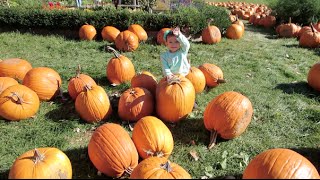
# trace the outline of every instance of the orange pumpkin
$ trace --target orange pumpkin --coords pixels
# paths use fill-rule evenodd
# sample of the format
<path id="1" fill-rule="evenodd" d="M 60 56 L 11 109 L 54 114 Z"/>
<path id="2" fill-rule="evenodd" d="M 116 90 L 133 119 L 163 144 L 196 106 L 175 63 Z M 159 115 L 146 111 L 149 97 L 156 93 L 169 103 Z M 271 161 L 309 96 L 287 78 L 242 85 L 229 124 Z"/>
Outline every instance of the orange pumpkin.
<path id="1" fill-rule="evenodd" d="M 97 32 L 94 26 L 93 25 L 85 24 L 86 25 L 82 25 L 79 30 L 79 36 L 80 40 L 90 40 L 88 41 L 95 39 L 97 34 Z"/>
<path id="2" fill-rule="evenodd" d="M 244 32 L 244 30 L 242 26 L 237 24 L 232 24 L 227 28 L 226 33 L 226 37 L 230 39 L 239 39 L 243 36 Z"/>
<path id="3" fill-rule="evenodd" d="M 204 73 L 199 69 L 195 67 L 191 67 L 190 70 L 190 71 L 186 77 L 186 78 L 190 80 L 193 85 L 195 89 L 196 94 L 197 93 L 201 93 L 204 89 L 206 84 L 206 81 Z"/>
<path id="4" fill-rule="evenodd" d="M 236 20 L 231 23 L 234 24 L 240 25 L 243 29 L 244 32 L 245 28 L 243 21 L 242 21 L 237 17 L 239 16 L 236 16 Z"/>
<path id="5" fill-rule="evenodd" d="M 97 86 L 93 86 L 85 85 L 85 91 L 80 93 L 77 97 L 75 101 L 75 108 L 76 110 L 79 114 L 82 119 L 89 123 L 100 122 L 98 121 L 105 120 L 112 112 L 112 108 L 107 94 L 104 89 L 100 86 L 96 85 Z"/>
<path id="6" fill-rule="evenodd" d="M 163 157 L 167 158 L 171 155 L 173 148 L 174 144 L 173 137 L 171 132 L 168 128 L 161 120 L 156 117 L 152 116 L 145 116 L 139 120 L 134 126 L 132 133 L 132 138 L 135 145 L 141 158 L 144 159 L 154 156 L 159 157 Z"/>
<path id="7" fill-rule="evenodd" d="M 147 33 L 141 25 L 137 24 L 131 24 L 128 28 L 128 30 L 132 32 L 137 35 L 137 36 L 139 40 L 139 42 L 141 41 L 145 41 L 149 38 L 148 37 Z"/>
<path id="8" fill-rule="evenodd" d="M 101 33 L 103 40 L 107 40 L 109 42 L 115 42 L 116 37 L 119 35 L 120 32 L 121 31 L 116 28 L 112 26 L 106 26 L 102 29 Z"/>
<path id="9" fill-rule="evenodd" d="M 78 65 L 78 68 L 76 72 L 76 75 L 69 80 L 68 87 L 68 92 L 70 96 L 74 101 L 78 95 L 85 90 L 85 85 L 91 86 L 95 86 L 97 85 L 95 81 L 89 76 L 85 74 L 82 74 L 80 69 L 81 69 L 80 65 Z"/>
<path id="10" fill-rule="evenodd" d="M 208 63 L 204 63 L 198 67 L 203 73 L 205 77 L 207 87 L 217 87 L 219 84 L 224 83 L 225 83 L 225 80 L 223 78 L 223 73 L 221 69 L 221 68 L 214 64 Z"/>
<path id="11" fill-rule="evenodd" d="M 107 123 L 98 127 L 93 133 L 88 145 L 88 154 L 91 161 L 98 170 L 106 175 L 111 177 L 118 178 L 122 176 L 126 173 L 130 175 L 132 171 L 137 165 L 139 156 L 136 148 L 128 132 L 121 126 L 117 124 L 113 123 Z"/>
<path id="12" fill-rule="evenodd" d="M 50 68 L 46 67 L 39 67 L 31 69 L 24 77 L 22 84 L 28 87 L 37 93 L 41 101 L 47 101 L 51 100 L 58 95 L 61 91 L 60 89 L 62 82 L 60 75 L 54 70 Z"/>
<path id="13" fill-rule="evenodd" d="M 0 77 L 0 94 L 6 89 L 11 86 L 14 85 L 20 84 L 16 81 L 16 80 L 10 77 Z"/>
<path id="14" fill-rule="evenodd" d="M 303 33 L 300 37 L 299 42 L 299 46 L 303 47 L 312 48 L 316 48 L 320 47 L 320 32 L 317 31 L 311 23 L 311 31 L 307 31 Z"/>
<path id="15" fill-rule="evenodd" d="M 252 159 L 244 170 L 242 179 L 320 179 L 319 174 L 317 170 L 313 164 L 307 159 L 303 156 L 296 152 L 292 150 L 283 148 L 275 148 L 273 149 L 269 149 L 259 154 Z"/>
<path id="16" fill-rule="evenodd" d="M 281 25 L 280 27 L 279 25 L 278 33 L 280 37 L 289 38 L 295 37 L 298 36 L 298 29 L 296 24 L 292 23 L 291 22 L 291 18 L 289 18 L 289 22 Z"/>
<path id="17" fill-rule="evenodd" d="M 129 81 L 130 83 L 131 79 L 135 76 L 135 70 L 134 66 L 131 61 L 131 60 L 127 58 L 127 57 L 120 54 L 114 49 L 109 46 L 107 48 L 112 51 L 115 57 L 111 58 L 108 63 L 106 69 L 106 74 L 109 81 L 113 84 L 118 85 Z"/>
<path id="18" fill-rule="evenodd" d="M 18 80 L 22 81 L 26 74 L 32 67 L 30 63 L 26 60 L 18 58 L 8 58 L 10 59 L 5 59 L 1 61 L 0 62 L 0 77 L 11 77 Z"/>
<path id="19" fill-rule="evenodd" d="M 9 179 L 72 179 L 72 166 L 70 161 L 66 154 L 60 150 L 56 148 L 52 147 L 48 147 L 44 148 L 37 148 L 33 150 L 29 150 L 18 157 L 14 162 L 10 169 L 9 175 Z"/>
<path id="20" fill-rule="evenodd" d="M 315 64 L 309 69 L 309 71 L 307 77 L 307 81 L 309 86 L 310 86 L 314 89 L 318 91 L 320 91 L 320 77 L 319 79 L 320 75 L 320 62 L 319 62 Z"/>
<path id="21" fill-rule="evenodd" d="M 191 82 L 186 78 L 180 75 L 175 76 L 175 77 L 168 81 L 166 77 L 161 79 L 157 86 L 156 93 L 156 110 L 159 117 L 162 120 L 174 123 L 179 121 L 185 119 L 190 112 L 191 114 L 195 101 L 195 90 Z"/>
<path id="22" fill-rule="evenodd" d="M 139 163 L 137 167 L 134 169 L 130 177 L 130 179 L 191 179 L 191 175 L 182 167 L 179 165 L 175 163 L 171 162 L 165 158 L 154 157 L 150 157 L 150 158 L 145 159 Z"/>
<path id="23" fill-rule="evenodd" d="M 137 35 L 132 32 L 128 30 L 127 30 L 120 32 L 118 36 L 116 37 L 115 41 L 115 45 L 118 50 L 123 51 L 127 51 L 131 52 L 137 49 L 139 45 L 139 39 Z"/>
<path id="24" fill-rule="evenodd" d="M 167 30 L 171 30 L 171 28 L 162 28 L 159 32 L 158 30 L 157 37 L 157 43 L 160 45 L 165 45 L 164 34 Z"/>
<path id="25" fill-rule="evenodd" d="M 137 73 L 131 80 L 131 87 L 140 87 L 145 88 L 150 91 L 153 95 L 155 95 L 157 84 L 157 80 L 155 76 L 148 71 L 142 71 L 141 73 Z"/>
<path id="26" fill-rule="evenodd" d="M 245 96 L 237 92 L 232 91 L 228 91 L 223 93 L 212 99 L 206 107 L 204 113 L 204 122 L 205 128 L 211 132 L 210 142 L 208 148 L 211 149 L 215 144 L 218 133 L 223 139 L 232 139 L 239 136 L 244 132 L 251 121 L 252 116 L 253 112 L 253 108 L 251 103 L 249 99 Z"/>
<path id="27" fill-rule="evenodd" d="M 0 95 L 0 116 L 1 116 L 8 120 L 15 121 L 26 119 L 31 117 L 35 115 L 37 112 L 39 108 L 40 104 L 39 99 L 37 95 L 34 91 L 27 87 L 23 85 L 18 84 L 9 87 L 3 91 Z"/>
<path id="28" fill-rule="evenodd" d="M 202 30 L 202 34 L 201 32 L 202 37 L 202 41 L 206 44 L 215 44 L 220 42 L 221 40 L 221 33 L 218 27 L 214 26 L 215 25 L 211 25 L 209 24 L 213 21 L 212 20 L 211 18 L 208 23 L 208 26 Z"/>
<path id="29" fill-rule="evenodd" d="M 139 87 L 133 87 L 135 88 L 130 88 L 123 92 L 120 97 L 118 107 L 118 113 L 120 118 L 124 121 L 128 121 L 133 122 L 137 121 L 142 118 L 142 117 L 147 116 L 152 114 L 154 110 L 154 98 L 152 94 L 147 89 Z"/>

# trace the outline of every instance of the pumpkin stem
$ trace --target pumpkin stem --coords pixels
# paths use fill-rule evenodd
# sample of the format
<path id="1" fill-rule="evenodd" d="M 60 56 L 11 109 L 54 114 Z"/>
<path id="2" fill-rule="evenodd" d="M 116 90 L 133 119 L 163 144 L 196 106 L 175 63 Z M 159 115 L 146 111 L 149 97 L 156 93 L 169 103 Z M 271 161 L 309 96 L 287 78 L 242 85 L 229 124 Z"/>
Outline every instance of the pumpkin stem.
<path id="1" fill-rule="evenodd" d="M 210 24 L 214 21 L 213 18 L 209 18 L 207 21 L 208 25 L 209 28 L 210 26 Z"/>
<path id="2" fill-rule="evenodd" d="M 135 94 L 136 91 L 132 88 L 130 89 L 130 93 L 131 95 Z"/>
<path id="3" fill-rule="evenodd" d="M 79 78 L 81 71 L 81 67 L 79 63 L 76 71 L 76 78 Z"/>
<path id="4" fill-rule="evenodd" d="M 128 175 L 132 175 L 131 174 L 133 170 L 133 168 L 129 167 L 124 170 L 126 174 L 127 173 Z"/>
<path id="5" fill-rule="evenodd" d="M 26 103 L 29 104 L 28 102 L 25 102 L 19 94 L 15 92 L 11 92 L 11 98 L 18 104 Z M 13 98 L 15 97 L 18 99 Z"/>
<path id="6" fill-rule="evenodd" d="M 168 84 L 172 85 L 170 84 L 176 84 L 176 83 L 180 84 L 181 81 L 179 77 L 177 76 L 173 76 L 172 78 L 168 80 Z"/>
<path id="7" fill-rule="evenodd" d="M 291 17 L 289 17 L 289 22 L 288 22 L 290 25 L 291 21 Z"/>
<path id="8" fill-rule="evenodd" d="M 155 153 L 156 155 L 156 157 L 164 157 L 164 153 L 161 151 Z"/>
<path id="9" fill-rule="evenodd" d="M 215 146 L 218 133 L 217 131 L 213 130 L 211 130 L 210 135 L 210 141 L 208 147 L 209 150 Z"/>
<path id="10" fill-rule="evenodd" d="M 165 170 L 169 173 L 172 172 L 172 167 L 171 169 L 170 163 L 168 160 L 165 164 L 161 164 L 160 167 L 161 168 Z"/>
<path id="11" fill-rule="evenodd" d="M 113 52 L 114 56 L 117 58 L 121 57 L 120 56 L 120 55 L 115 49 L 110 46 L 107 46 L 106 49 Z"/>
<path id="12" fill-rule="evenodd" d="M 222 83 L 226 83 L 227 82 L 223 79 L 218 79 L 217 82 L 218 84 Z"/>
<path id="13" fill-rule="evenodd" d="M 33 157 L 33 161 L 35 164 L 39 162 L 44 160 L 45 156 L 41 153 L 40 152 L 39 150 L 35 148 Z"/>
<path id="14" fill-rule="evenodd" d="M 92 86 L 88 84 L 85 84 L 84 87 L 86 91 L 88 91 L 92 89 Z"/>

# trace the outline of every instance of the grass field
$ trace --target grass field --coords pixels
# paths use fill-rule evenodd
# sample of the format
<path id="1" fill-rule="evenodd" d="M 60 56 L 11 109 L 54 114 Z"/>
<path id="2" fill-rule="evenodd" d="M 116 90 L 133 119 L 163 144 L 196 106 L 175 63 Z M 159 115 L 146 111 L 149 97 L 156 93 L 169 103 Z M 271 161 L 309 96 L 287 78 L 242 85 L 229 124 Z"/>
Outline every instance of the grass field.
<path id="1" fill-rule="evenodd" d="M 194 179 L 205 178 L 216 178 L 229 175 L 241 178 L 243 171 L 249 160 L 259 153 L 271 148 L 288 148 L 292 149 L 308 158 L 320 170 L 320 93 L 309 87 L 306 80 L 309 69 L 314 64 L 320 61 L 320 50 L 300 48 L 296 39 L 278 39 L 273 30 L 267 30 L 246 24 L 245 36 L 239 40 L 230 40 L 225 38 L 217 45 L 205 45 L 199 42 L 192 42 L 189 53 L 192 65 L 197 67 L 203 63 L 212 63 L 218 65 L 222 70 L 227 83 L 221 85 L 215 88 L 209 89 L 196 96 L 200 111 L 195 111 L 174 127 L 169 126 L 174 138 L 174 150 L 169 159 L 185 168 Z M 39 110 L 35 118 L 14 122 L 0 120 L 0 179 L 6 179 L 10 168 L 15 159 L 24 152 L 39 147 L 57 147 L 67 154 L 71 161 L 73 169 L 73 178 L 105 178 L 105 175 L 98 175 L 97 171 L 89 159 L 87 152 L 88 142 L 94 129 L 104 123 L 111 122 L 122 124 L 116 112 L 106 121 L 96 124 L 89 124 L 80 119 L 75 110 L 73 101 L 62 102 L 57 99 L 51 102 L 42 102 Z M 45 36 L 14 32 L 1 32 L 0 37 L 0 59 L 18 57 L 28 60 L 35 67 L 45 66 L 56 70 L 63 80 L 62 87 L 66 95 L 68 80 L 75 75 L 75 69 L 79 63 L 82 67 L 82 72 L 91 76 L 100 85 L 105 89 L 108 95 L 126 90 L 131 84 L 125 84 L 115 87 L 111 86 L 106 77 L 106 65 L 112 54 L 104 51 L 104 46 L 112 44 L 101 41 L 80 41 L 67 39 L 57 36 Z M 204 128 L 203 119 L 203 112 L 207 104 L 218 95 L 227 91 L 237 91 L 248 97 L 253 105 L 254 111 L 252 120 L 247 129 L 240 137 L 230 140 L 226 140 L 219 138 L 216 147 L 209 151 L 206 147 L 209 141 L 209 132 Z M 161 76 L 159 53 L 165 50 L 164 46 L 155 45 L 154 38 L 145 43 L 141 43 L 137 51 L 124 53 L 133 63 L 137 72 L 147 70 L 154 74 L 159 80 Z M 199 160 L 195 161 L 189 153 L 192 149 L 199 154 Z M 128 126 L 122 125 L 129 131 Z"/>

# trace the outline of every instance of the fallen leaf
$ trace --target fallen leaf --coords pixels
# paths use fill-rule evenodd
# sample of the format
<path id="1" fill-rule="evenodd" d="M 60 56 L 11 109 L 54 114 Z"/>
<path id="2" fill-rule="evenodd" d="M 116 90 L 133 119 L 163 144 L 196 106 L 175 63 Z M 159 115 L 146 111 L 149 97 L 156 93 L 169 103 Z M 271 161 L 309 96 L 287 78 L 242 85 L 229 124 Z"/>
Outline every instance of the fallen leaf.
<path id="1" fill-rule="evenodd" d="M 189 152 L 191 156 L 192 156 L 195 161 L 198 161 L 199 160 L 199 156 L 198 156 L 196 151 L 194 150 L 192 150 Z"/>

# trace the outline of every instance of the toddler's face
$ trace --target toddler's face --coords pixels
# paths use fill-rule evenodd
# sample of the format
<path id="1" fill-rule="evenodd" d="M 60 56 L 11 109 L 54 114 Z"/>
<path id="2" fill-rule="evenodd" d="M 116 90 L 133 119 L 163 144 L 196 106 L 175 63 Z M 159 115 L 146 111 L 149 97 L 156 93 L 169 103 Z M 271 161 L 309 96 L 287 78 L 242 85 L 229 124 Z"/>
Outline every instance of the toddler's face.
<path id="1" fill-rule="evenodd" d="M 166 41 L 166 45 L 168 48 L 170 52 L 176 52 L 180 47 L 180 43 L 175 36 L 168 36 Z"/>

